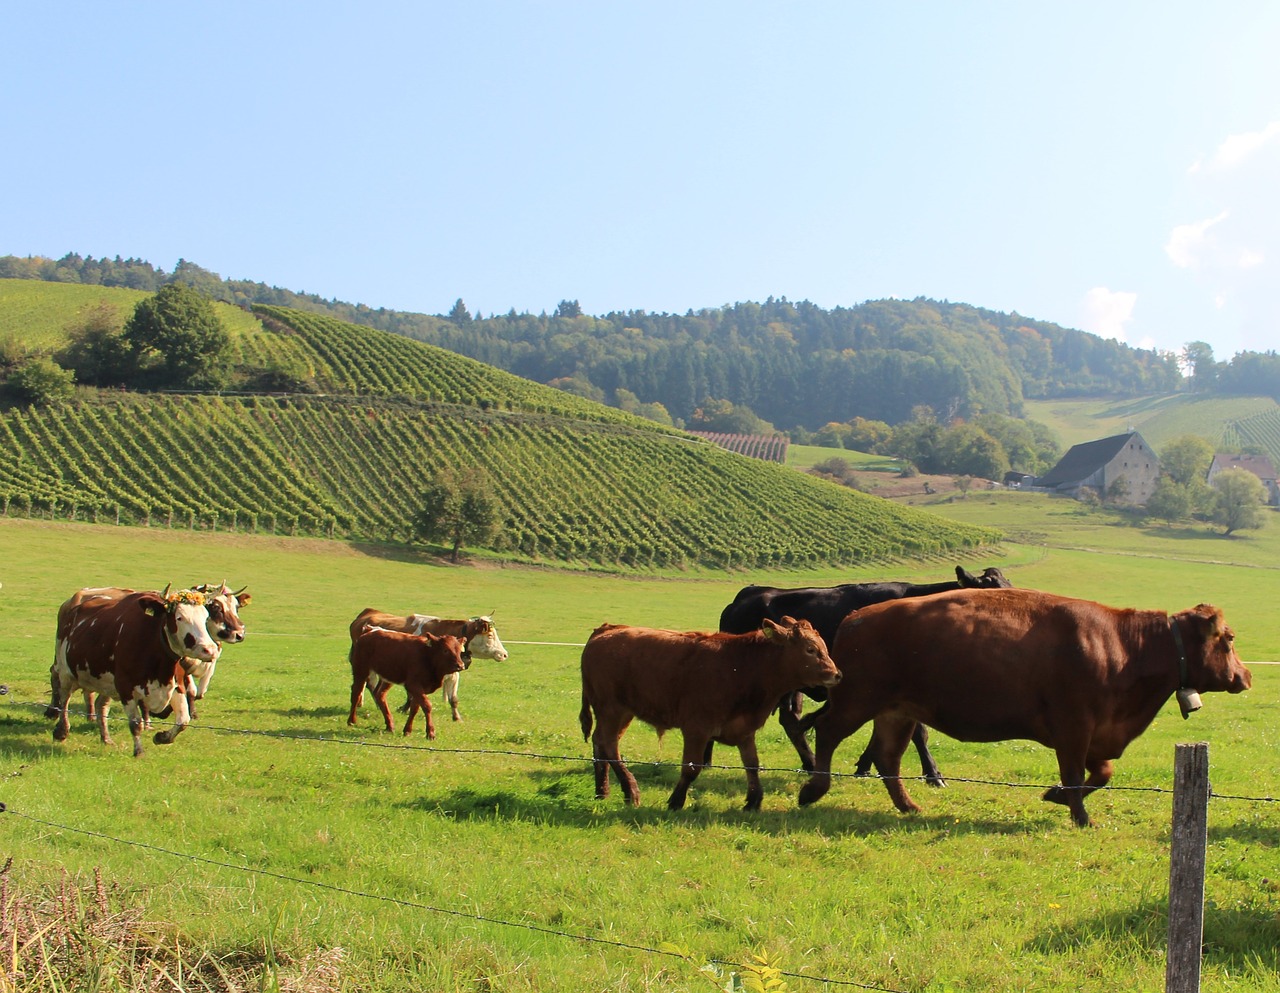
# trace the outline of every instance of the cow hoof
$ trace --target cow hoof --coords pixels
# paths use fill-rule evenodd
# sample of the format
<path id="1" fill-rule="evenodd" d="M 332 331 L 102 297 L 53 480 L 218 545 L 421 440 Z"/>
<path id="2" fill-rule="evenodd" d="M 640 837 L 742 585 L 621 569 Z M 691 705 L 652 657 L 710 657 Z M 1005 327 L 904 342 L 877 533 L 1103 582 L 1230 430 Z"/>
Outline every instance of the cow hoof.
<path id="1" fill-rule="evenodd" d="M 61 741 L 65 741 L 68 736 L 68 731 L 64 730 L 60 727 L 55 727 L 52 732 L 53 740 L 61 742 Z"/>
<path id="2" fill-rule="evenodd" d="M 56 718 L 60 712 L 60 708 L 52 706 L 50 706 L 45 709 L 44 716 L 48 719 Z"/>
<path id="3" fill-rule="evenodd" d="M 801 806 L 806 806 L 815 802 L 825 795 L 829 789 L 829 783 L 825 782 L 817 782 L 810 780 L 801 789 L 798 797 L 798 801 Z"/>
<path id="4" fill-rule="evenodd" d="M 945 788 L 947 784 L 943 778 L 939 776 L 940 777 L 927 777 L 926 780 L 927 784 L 931 787 L 940 789 Z"/>
<path id="5" fill-rule="evenodd" d="M 169 731 L 163 731 L 155 734 L 153 740 L 155 744 L 162 745 L 171 744 L 173 741 L 173 734 Z"/>
<path id="6" fill-rule="evenodd" d="M 452 719 L 456 722 L 461 722 L 463 717 L 459 714 L 455 713 Z"/>

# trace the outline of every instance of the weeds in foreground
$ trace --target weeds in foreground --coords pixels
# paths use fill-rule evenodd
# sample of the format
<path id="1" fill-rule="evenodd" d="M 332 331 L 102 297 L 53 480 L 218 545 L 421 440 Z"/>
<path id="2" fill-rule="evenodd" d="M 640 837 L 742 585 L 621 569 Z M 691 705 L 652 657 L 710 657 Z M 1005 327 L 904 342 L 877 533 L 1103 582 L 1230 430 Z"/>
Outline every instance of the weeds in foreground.
<path id="1" fill-rule="evenodd" d="M 56 886 L 37 894 L 22 892 L 11 880 L 12 857 L 0 871 L 0 993 L 269 993 L 335 993 L 342 988 L 339 970 L 345 954 L 341 948 L 319 949 L 296 962 L 270 945 L 257 952 L 234 951 L 222 956 L 184 945 L 172 926 L 143 921 L 141 911 L 124 905 L 126 896 L 117 885 L 105 886 L 101 868 L 95 869 L 93 887 L 79 887 L 65 871 Z"/>

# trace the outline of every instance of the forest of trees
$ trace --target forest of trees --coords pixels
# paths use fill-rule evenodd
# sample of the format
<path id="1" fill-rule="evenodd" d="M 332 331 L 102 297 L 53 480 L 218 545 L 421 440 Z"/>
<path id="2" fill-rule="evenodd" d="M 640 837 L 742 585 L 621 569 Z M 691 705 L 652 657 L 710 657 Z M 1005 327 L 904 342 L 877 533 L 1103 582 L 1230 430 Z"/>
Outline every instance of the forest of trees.
<path id="1" fill-rule="evenodd" d="M 1020 417 L 1023 399 L 1091 395 L 1138 396 L 1183 388 L 1178 359 L 1187 358 L 1195 373 L 1190 382 L 1196 390 L 1280 396 L 1280 357 L 1275 353 L 1242 353 L 1229 362 L 1217 362 L 1206 344 L 1193 342 L 1184 356 L 1139 349 L 1055 324 L 956 303 L 924 299 L 875 301 L 828 310 L 811 303 L 771 298 L 762 303 L 744 302 L 677 315 L 630 311 L 591 317 L 573 300 L 561 300 L 551 314 L 473 315 L 460 298 L 447 315 L 427 315 L 370 308 L 220 276 L 182 259 L 170 275 L 139 259 L 99 259 L 70 254 L 61 259 L 0 257 L 0 276 L 156 289 L 167 282 L 183 282 L 212 298 L 239 305 L 267 303 L 314 311 L 432 343 L 528 378 L 618 406 L 644 407 L 652 417 L 687 424 L 714 402 L 725 402 L 785 431 L 815 431 L 828 424 L 862 418 L 896 424 L 914 419 L 916 406 L 926 404 L 940 423 L 992 414 Z"/>

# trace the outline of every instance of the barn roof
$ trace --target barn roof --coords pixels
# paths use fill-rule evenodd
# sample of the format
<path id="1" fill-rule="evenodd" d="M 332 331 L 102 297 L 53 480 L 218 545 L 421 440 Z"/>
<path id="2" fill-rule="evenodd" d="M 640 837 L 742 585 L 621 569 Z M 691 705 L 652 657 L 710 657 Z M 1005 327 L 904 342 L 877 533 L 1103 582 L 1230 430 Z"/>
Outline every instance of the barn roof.
<path id="1" fill-rule="evenodd" d="M 1244 455 L 1216 454 L 1208 473 L 1209 479 L 1224 470 L 1235 468 L 1245 469 L 1264 481 L 1277 481 L 1276 471 L 1269 457 L 1265 455 Z"/>
<path id="2" fill-rule="evenodd" d="M 1121 452 L 1134 437 L 1142 438 L 1135 431 L 1124 434 L 1075 445 L 1063 457 L 1046 475 L 1036 479 L 1036 486 L 1050 488 L 1082 481 L 1107 464 Z"/>

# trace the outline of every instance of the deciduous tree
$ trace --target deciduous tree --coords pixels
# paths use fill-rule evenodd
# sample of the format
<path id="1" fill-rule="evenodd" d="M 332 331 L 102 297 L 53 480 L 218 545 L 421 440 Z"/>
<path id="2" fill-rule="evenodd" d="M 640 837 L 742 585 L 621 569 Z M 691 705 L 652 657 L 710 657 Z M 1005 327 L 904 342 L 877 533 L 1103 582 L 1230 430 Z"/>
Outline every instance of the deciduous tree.
<path id="1" fill-rule="evenodd" d="M 183 283 L 171 282 L 162 287 L 156 294 L 140 301 L 124 327 L 123 335 L 133 352 L 140 374 L 149 385 L 174 388 L 216 389 L 226 384 L 227 372 L 224 358 L 228 345 L 227 334 L 210 300 Z"/>
<path id="2" fill-rule="evenodd" d="M 496 534 L 501 522 L 498 504 L 493 494 L 493 483 L 487 472 L 479 468 L 461 470 L 445 469 L 437 470 L 429 479 L 421 497 L 421 508 L 413 519 L 414 536 L 420 540 L 443 543 L 451 547 L 450 561 L 457 563 L 462 545 L 483 544 Z"/>
<path id="3" fill-rule="evenodd" d="M 1258 478 L 1246 470 L 1237 468 L 1226 470 L 1216 475 L 1211 485 L 1215 493 L 1211 515 L 1212 522 L 1224 528 L 1224 537 L 1238 530 L 1262 528 L 1264 520 L 1265 487 Z"/>

